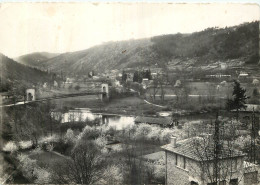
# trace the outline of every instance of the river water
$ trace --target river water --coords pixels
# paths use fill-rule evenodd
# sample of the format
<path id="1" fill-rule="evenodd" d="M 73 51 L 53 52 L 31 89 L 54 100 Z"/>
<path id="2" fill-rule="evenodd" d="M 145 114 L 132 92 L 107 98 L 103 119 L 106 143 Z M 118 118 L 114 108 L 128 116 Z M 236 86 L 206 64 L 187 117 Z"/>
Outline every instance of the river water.
<path id="1" fill-rule="evenodd" d="M 117 130 L 121 130 L 125 127 L 126 127 L 134 125 L 134 121 L 135 117 L 131 116 L 118 115 L 101 113 L 92 113 L 91 110 L 86 108 L 87 109 L 79 109 L 71 110 L 67 112 L 62 115 L 62 123 L 74 121 L 76 122 L 79 121 L 91 120 L 89 121 L 98 120 L 99 122 L 99 124 L 105 124 L 108 126 L 110 126 L 116 128 Z"/>

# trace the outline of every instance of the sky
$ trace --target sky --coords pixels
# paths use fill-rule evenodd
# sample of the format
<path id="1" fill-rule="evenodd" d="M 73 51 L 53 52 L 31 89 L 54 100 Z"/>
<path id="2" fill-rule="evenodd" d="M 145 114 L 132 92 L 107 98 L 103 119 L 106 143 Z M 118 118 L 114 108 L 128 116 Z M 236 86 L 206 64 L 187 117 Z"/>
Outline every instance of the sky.
<path id="1" fill-rule="evenodd" d="M 191 4 L 155 3 L 1 3 L 0 6 L 0 52 L 9 57 L 14 58 L 26 54 L 34 52 L 42 52 L 61 53 L 81 50 L 110 41 L 116 41 L 132 39 L 146 38 L 158 35 L 180 33 L 191 33 L 196 31 L 200 31 L 209 27 L 221 27 L 237 25 L 246 22 L 251 22 L 260 18 L 260 9 L 258 5 L 254 4 L 234 4 L 228 3 L 212 4 Z"/>

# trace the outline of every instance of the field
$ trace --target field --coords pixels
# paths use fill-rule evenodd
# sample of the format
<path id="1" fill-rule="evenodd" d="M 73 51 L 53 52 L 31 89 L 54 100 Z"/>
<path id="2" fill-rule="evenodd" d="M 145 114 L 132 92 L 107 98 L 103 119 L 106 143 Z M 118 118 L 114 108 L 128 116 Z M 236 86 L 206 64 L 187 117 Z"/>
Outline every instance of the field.
<path id="1" fill-rule="evenodd" d="M 64 157 L 53 152 L 41 151 L 39 153 L 33 154 L 30 155 L 30 158 L 33 159 L 37 160 L 38 165 L 41 167 L 51 167 L 54 162 L 60 162 L 64 161 Z"/>

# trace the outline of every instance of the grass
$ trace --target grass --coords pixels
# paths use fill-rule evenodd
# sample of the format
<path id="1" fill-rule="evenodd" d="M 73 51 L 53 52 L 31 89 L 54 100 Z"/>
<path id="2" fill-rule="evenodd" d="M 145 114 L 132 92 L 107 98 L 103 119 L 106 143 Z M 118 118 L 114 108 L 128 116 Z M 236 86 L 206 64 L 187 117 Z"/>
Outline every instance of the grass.
<path id="1" fill-rule="evenodd" d="M 30 155 L 30 158 L 33 159 L 37 160 L 37 164 L 41 167 L 42 167 L 46 168 L 51 167 L 54 162 L 60 162 L 62 163 L 65 159 L 64 157 L 52 152 L 42 151 L 40 152 L 39 153 Z"/>
<path id="2" fill-rule="evenodd" d="M 126 98 L 115 99 L 113 100 L 112 101 L 105 105 L 103 110 L 106 112 L 110 112 L 120 114 L 137 115 L 141 115 L 145 113 L 147 111 L 161 111 L 162 109 L 162 108 L 151 105 L 144 102 L 143 99 L 142 99 L 138 97 L 128 97 Z"/>
<path id="3" fill-rule="evenodd" d="M 51 100 L 57 107 L 62 109 L 63 107 L 76 108 L 85 108 L 98 109 L 104 106 L 104 102 L 101 102 L 97 95 L 86 95 L 88 96 L 83 96 L 71 97 L 59 99 Z"/>
<path id="4" fill-rule="evenodd" d="M 87 96 L 71 97 L 67 98 L 52 100 L 51 100 L 57 107 L 59 109 L 66 107 L 70 109 L 77 108 L 89 108 L 94 112 L 99 112 L 115 114 L 132 115 L 139 115 L 144 113 L 147 111 L 160 111 L 163 109 L 146 103 L 141 98 L 132 96 L 132 97 L 113 99 L 107 102 L 103 102 L 95 95 L 89 95 Z"/>

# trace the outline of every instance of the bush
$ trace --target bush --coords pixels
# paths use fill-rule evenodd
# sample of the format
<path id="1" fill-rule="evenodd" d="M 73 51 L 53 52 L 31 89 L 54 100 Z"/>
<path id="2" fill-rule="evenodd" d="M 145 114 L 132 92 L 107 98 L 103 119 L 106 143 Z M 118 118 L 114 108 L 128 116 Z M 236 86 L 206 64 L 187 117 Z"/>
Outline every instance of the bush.
<path id="1" fill-rule="evenodd" d="M 48 142 L 46 143 L 54 142 L 58 142 L 59 138 L 60 137 L 56 134 L 52 134 L 54 135 L 45 136 L 41 138 L 40 137 L 39 143 L 42 144 Z"/>
<path id="2" fill-rule="evenodd" d="M 166 129 L 163 129 L 160 135 L 160 140 L 165 142 L 169 142 L 170 140 L 170 138 L 173 134 L 172 130 L 168 128 L 164 128 Z"/>
<path id="3" fill-rule="evenodd" d="M 81 133 L 77 136 L 77 140 L 84 140 L 95 139 L 100 135 L 100 131 L 98 129 L 91 127 L 87 125 L 86 127 L 85 125 L 85 127 Z"/>
<path id="4" fill-rule="evenodd" d="M 135 133 L 134 132 L 134 137 L 137 139 L 141 139 L 146 138 L 149 133 L 150 133 L 151 129 L 152 126 L 151 126 L 147 124 L 141 123 L 143 124 L 139 124 L 137 127 L 137 129 Z"/>
<path id="5" fill-rule="evenodd" d="M 64 137 L 65 140 L 65 143 L 73 143 L 75 139 L 75 136 L 73 130 L 69 128 L 66 133 L 65 135 L 65 139 Z"/>
<path id="6" fill-rule="evenodd" d="M 123 176 L 122 172 L 118 166 L 116 165 L 112 165 L 108 167 L 104 170 L 103 177 L 103 179 L 97 184 L 105 184 L 109 185 L 113 184 L 114 185 L 118 185 L 123 184 Z"/>
<path id="7" fill-rule="evenodd" d="M 22 149 L 30 149 L 32 146 L 32 142 L 30 141 L 20 141 L 19 143 L 19 147 Z"/>
<path id="8" fill-rule="evenodd" d="M 36 160 L 30 159 L 28 155 L 20 154 L 19 156 L 18 154 L 18 159 L 21 165 L 21 168 L 22 174 L 32 182 L 44 184 L 52 182 L 51 181 L 51 174 L 46 169 L 42 168 L 41 168 L 37 165 Z"/>
<path id="9" fill-rule="evenodd" d="M 40 184 L 47 184 L 52 182 L 51 179 L 51 173 L 45 169 L 41 168 L 36 168 L 34 171 L 35 176 L 36 178 L 35 183 Z"/>
<path id="10" fill-rule="evenodd" d="M 250 135 L 246 136 L 241 136 L 237 138 L 234 142 L 234 146 L 240 149 L 240 150 L 244 150 L 248 147 L 250 146 L 251 139 Z"/>
<path id="11" fill-rule="evenodd" d="M 148 135 L 147 134 L 147 139 L 155 141 L 159 141 L 160 140 L 161 128 L 157 127 L 152 127 Z"/>
<path id="12" fill-rule="evenodd" d="M 28 155 L 20 154 L 19 156 L 18 154 L 18 159 L 21 165 L 21 170 L 24 176 L 30 180 L 31 180 L 31 181 L 35 179 L 34 168 L 35 170 L 37 166 L 36 161 L 37 160 L 33 160 L 28 157 Z"/>
<path id="13" fill-rule="evenodd" d="M 7 152 L 11 152 L 12 153 L 18 150 L 18 148 L 16 144 L 12 141 L 10 141 L 3 147 L 3 151 Z"/>

